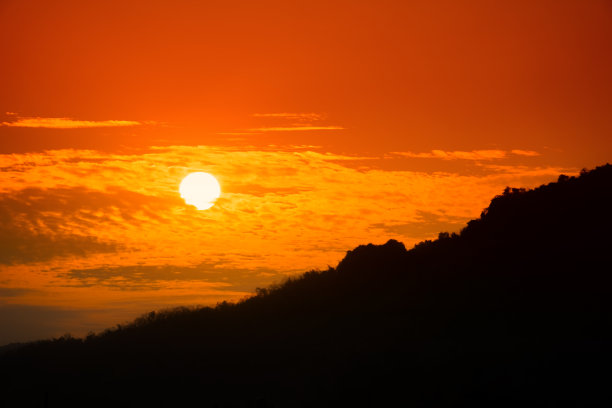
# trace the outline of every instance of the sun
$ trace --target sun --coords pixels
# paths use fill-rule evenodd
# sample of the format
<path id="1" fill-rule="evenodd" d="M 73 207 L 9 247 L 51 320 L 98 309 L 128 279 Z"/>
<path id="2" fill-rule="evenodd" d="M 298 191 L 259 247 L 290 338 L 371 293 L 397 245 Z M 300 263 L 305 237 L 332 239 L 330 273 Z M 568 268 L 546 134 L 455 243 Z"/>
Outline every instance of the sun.
<path id="1" fill-rule="evenodd" d="M 202 172 L 195 172 L 189 174 L 181 181 L 179 189 L 180 195 L 185 201 L 187 204 L 195 206 L 199 210 L 206 210 L 212 207 L 214 203 L 221 193 L 221 189 L 219 184 L 215 177 L 208 173 Z"/>

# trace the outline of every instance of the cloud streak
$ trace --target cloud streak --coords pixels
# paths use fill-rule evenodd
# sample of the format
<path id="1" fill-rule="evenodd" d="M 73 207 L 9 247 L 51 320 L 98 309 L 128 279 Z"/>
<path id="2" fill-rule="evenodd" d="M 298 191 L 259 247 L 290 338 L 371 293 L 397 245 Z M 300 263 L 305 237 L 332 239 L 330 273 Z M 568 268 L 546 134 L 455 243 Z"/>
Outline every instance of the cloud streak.
<path id="1" fill-rule="evenodd" d="M 530 150 L 526 150 L 514 149 L 515 150 L 511 150 L 511 153 L 515 155 L 531 157 L 541 156 L 539 155 L 542 155 L 538 152 Z"/>
<path id="2" fill-rule="evenodd" d="M 68 118 L 54 118 L 32 117 L 19 117 L 14 121 L 1 123 L 2 126 L 11 127 L 36 128 L 63 129 L 92 128 L 117 127 L 136 126 L 144 124 L 144 122 L 123 120 L 109 120 L 99 121 L 79 120 Z"/>
<path id="3" fill-rule="evenodd" d="M 167 265 L 132 265 L 116 266 L 108 265 L 97 267 L 81 269 L 72 269 L 61 276 L 77 281 L 82 287 L 105 286 L 122 290 L 131 290 L 150 289 L 161 290 L 168 286 L 168 282 L 198 282 L 207 283 L 210 288 L 227 289 L 249 292 L 256 286 L 272 283 L 277 272 L 268 268 L 246 269 L 224 267 L 221 263 L 203 262 L 192 266 L 165 264 Z M 233 276 L 231 281 L 223 280 L 228 276 Z"/>
<path id="4" fill-rule="evenodd" d="M 339 126 L 280 126 L 278 127 L 263 127 L 250 129 L 250 131 L 259 132 L 281 132 L 302 131 L 328 130 L 342 130 L 346 128 Z"/>
<path id="5" fill-rule="evenodd" d="M 90 189 L 86 187 L 59 187 L 48 189 L 29 187 L 21 190 L 6 192 L 0 196 L 0 264 L 10 265 L 49 261 L 54 258 L 81 257 L 97 253 L 115 253 L 125 248 L 111 236 L 103 237 L 91 227 L 97 224 L 114 225 L 116 229 L 121 223 L 128 222 L 138 213 L 148 213 L 148 217 L 155 216 L 151 208 L 155 202 L 155 198 L 124 190 L 114 189 L 103 192 Z"/>
<path id="6" fill-rule="evenodd" d="M 252 115 L 253 117 L 262 118 L 275 118 L 295 120 L 316 121 L 324 119 L 326 115 L 315 113 L 257 113 Z"/>
<path id="7" fill-rule="evenodd" d="M 433 150 L 430 152 L 417 153 L 413 152 L 392 152 L 394 154 L 410 158 L 435 159 L 450 160 L 460 160 L 483 161 L 503 159 L 513 155 L 533 157 L 541 155 L 537 152 L 528 150 L 515 149 L 510 151 L 498 150 L 483 150 L 461 151 L 455 151 Z"/>

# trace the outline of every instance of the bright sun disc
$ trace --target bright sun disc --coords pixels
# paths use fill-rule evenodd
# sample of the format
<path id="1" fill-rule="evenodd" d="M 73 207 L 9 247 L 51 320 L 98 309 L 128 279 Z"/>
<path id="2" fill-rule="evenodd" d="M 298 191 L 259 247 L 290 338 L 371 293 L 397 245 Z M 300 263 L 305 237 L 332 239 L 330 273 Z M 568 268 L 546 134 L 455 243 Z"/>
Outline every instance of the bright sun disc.
<path id="1" fill-rule="evenodd" d="M 182 181 L 179 188 L 180 194 L 187 204 L 195 206 L 199 210 L 205 210 L 211 208 L 214 204 L 215 200 L 221 195 L 221 189 L 219 184 L 215 177 L 210 174 L 203 172 L 194 172 L 186 176 Z"/>

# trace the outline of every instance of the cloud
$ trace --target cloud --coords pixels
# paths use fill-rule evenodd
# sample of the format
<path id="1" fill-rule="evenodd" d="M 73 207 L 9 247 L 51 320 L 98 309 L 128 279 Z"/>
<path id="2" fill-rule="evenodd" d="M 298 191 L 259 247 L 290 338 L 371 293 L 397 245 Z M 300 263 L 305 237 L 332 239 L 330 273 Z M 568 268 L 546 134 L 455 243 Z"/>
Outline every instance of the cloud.
<path id="1" fill-rule="evenodd" d="M 90 236 L 83 236 L 63 234 L 47 235 L 33 233 L 16 230 L 5 229 L 0 236 L 0 264 L 6 264 L 6 265 L 45 261 L 56 257 L 77 256 L 85 256 L 92 253 L 110 253 L 117 251 L 118 245 L 112 243 L 100 242 L 96 237 Z"/>
<path id="2" fill-rule="evenodd" d="M 192 266 L 166 264 L 162 265 L 139 265 L 107 266 L 79 269 L 72 269 L 61 275 L 71 281 L 78 281 L 77 285 L 82 287 L 105 286 L 125 290 L 132 290 L 149 289 L 158 290 L 166 288 L 169 282 L 183 281 L 188 282 L 206 282 L 211 289 L 228 290 L 250 292 L 257 286 L 264 286 L 271 283 L 278 278 L 278 272 L 269 268 L 257 268 L 251 269 L 227 267 L 217 262 L 203 262 Z M 228 276 L 233 278 L 227 281 Z"/>
<path id="3" fill-rule="evenodd" d="M 433 150 L 430 152 L 419 153 L 409 152 L 391 152 L 394 154 L 406 157 L 413 158 L 438 159 L 447 160 L 460 160 L 483 161 L 500 159 L 504 159 L 511 155 L 530 156 L 540 156 L 538 152 L 527 150 L 520 150 L 516 149 L 511 151 L 497 150 L 484 150 L 462 151 L 455 151 Z"/>
<path id="4" fill-rule="evenodd" d="M 281 126 L 279 127 L 263 127 L 250 129 L 251 131 L 266 132 L 274 132 L 295 131 L 302 131 L 325 130 L 342 130 L 346 128 L 339 126 Z"/>
<path id="5" fill-rule="evenodd" d="M 104 319 L 88 316 L 74 317 L 109 324 L 145 311 L 181 304 L 213 304 L 220 300 L 240 298 L 258 287 L 302 271 L 336 265 L 346 251 L 366 242 L 383 243 L 394 237 L 410 247 L 421 240 L 435 237 L 440 230 L 458 231 L 468 219 L 477 217 L 493 196 L 502 192 L 506 186 L 528 187 L 551 181 L 567 170 L 553 167 L 515 166 L 482 166 L 481 172 L 466 175 L 449 172 L 428 173 L 408 170 L 386 170 L 363 166 L 363 160 L 375 158 L 335 154 L 304 146 L 268 146 L 263 148 L 231 146 L 167 146 L 123 154 L 71 149 L 31 153 L 0 155 L 3 182 L 0 186 L 0 285 L 5 303 L 107 310 Z M 177 191 L 180 180 L 192 171 L 206 171 L 218 177 L 223 193 L 213 208 L 202 212 L 184 204 Z"/>
<path id="6" fill-rule="evenodd" d="M 31 117 L 18 117 L 17 120 L 10 122 L 2 122 L 1 126 L 14 127 L 39 128 L 63 129 L 86 128 L 115 127 L 136 126 L 144 124 L 143 122 L 122 120 L 113 120 L 95 121 L 79 120 L 68 118 L 53 118 Z"/>
<path id="7" fill-rule="evenodd" d="M 130 263 L 142 258 L 149 264 L 167 264 L 167 257 L 174 257 L 173 263 L 196 264 L 205 259 L 213 263 L 232 257 L 232 268 L 269 267 L 280 272 L 296 268 L 324 267 L 328 263 L 333 264 L 345 249 L 371 239 L 370 225 L 378 223 L 389 225 L 430 222 L 418 216 L 417 210 L 435 212 L 446 210 L 449 216 L 476 217 L 493 196 L 500 193 L 507 185 L 530 186 L 556 177 L 562 169 L 524 167 L 484 168 L 482 174 L 466 176 L 450 173 L 432 173 L 382 170 L 357 166 L 364 158 L 291 148 L 258 149 L 233 147 L 187 146 L 171 146 L 150 150 L 142 154 L 122 155 L 80 150 L 68 150 L 0 156 L 0 166 L 7 181 L 0 188 L 6 199 L 13 197 L 26 209 L 28 230 L 39 233 L 43 227 L 69 235 L 97 237 L 102 243 L 116 240 L 130 250 L 125 262 Z M 222 186 L 222 195 L 212 210 L 199 212 L 184 205 L 176 190 L 181 179 L 191 171 L 205 171 L 216 175 Z M 413 235 L 407 226 L 395 236 L 410 245 L 419 234 L 415 225 Z M 23 189 L 23 186 L 40 186 L 38 190 Z M 22 218 L 13 217 L 11 223 L 22 222 Z M 244 255 L 255 256 L 242 262 Z"/>
<path id="8" fill-rule="evenodd" d="M 233 136 L 248 136 L 260 134 L 261 133 L 251 132 L 218 132 L 216 133 L 220 135 Z M 235 138 L 232 140 L 246 140 L 243 138 Z"/>
<path id="9" fill-rule="evenodd" d="M 0 264 L 10 265 L 15 264 L 41 262 L 58 257 L 82 257 L 96 253 L 113 253 L 125 248 L 111 236 L 101 238 L 99 225 L 121 230 L 121 224 L 132 221 L 137 214 L 144 214 L 151 220 L 157 216 L 151 208 L 156 202 L 156 198 L 120 189 L 112 189 L 106 192 L 93 190 L 85 187 L 62 187 L 49 189 L 37 188 L 29 188 L 5 193 L 0 196 Z"/>
<path id="10" fill-rule="evenodd" d="M 21 288 L 17 287 L 13 288 L 6 288 L 0 287 L 0 302 L 3 298 L 7 298 L 20 296 L 33 292 L 33 290 L 28 288 Z"/>
<path id="11" fill-rule="evenodd" d="M 469 160 L 485 160 L 500 159 L 506 157 L 507 152 L 500 150 L 485 150 L 463 151 L 454 151 L 432 150 L 431 152 L 425 153 L 403 152 L 392 152 L 395 154 L 412 158 L 431 158 L 447 160 L 454 160 L 458 159 Z"/>
<path id="12" fill-rule="evenodd" d="M 417 210 L 414 221 L 406 223 L 394 223 L 390 222 L 385 224 L 381 223 L 376 224 L 372 224 L 372 228 L 379 229 L 391 234 L 408 235 L 422 239 L 431 238 L 440 232 L 449 231 L 458 231 L 462 229 L 470 218 L 466 217 L 450 216 L 444 213 L 435 213 L 421 210 Z"/>
<path id="13" fill-rule="evenodd" d="M 314 124 L 310 122 L 317 122 L 326 119 L 326 115 L 317 113 L 299 113 L 282 112 L 278 113 L 256 113 L 251 115 L 252 117 L 265 119 L 268 125 L 247 129 L 250 134 L 265 132 L 282 132 L 305 131 L 330 130 L 343 130 L 345 127 L 333 125 Z M 237 132 L 226 132 L 223 134 L 246 134 L 239 131 Z M 268 123 L 273 121 L 273 124 Z"/>
<path id="14" fill-rule="evenodd" d="M 316 121 L 324 119 L 326 115 L 315 113 L 257 113 L 252 115 L 253 117 L 264 118 L 277 118 L 295 120 Z"/>
<path id="15" fill-rule="evenodd" d="M 540 153 L 530 150 L 525 150 L 515 149 L 510 151 L 512 152 L 510 153 L 517 155 L 531 157 L 540 156 Z"/>

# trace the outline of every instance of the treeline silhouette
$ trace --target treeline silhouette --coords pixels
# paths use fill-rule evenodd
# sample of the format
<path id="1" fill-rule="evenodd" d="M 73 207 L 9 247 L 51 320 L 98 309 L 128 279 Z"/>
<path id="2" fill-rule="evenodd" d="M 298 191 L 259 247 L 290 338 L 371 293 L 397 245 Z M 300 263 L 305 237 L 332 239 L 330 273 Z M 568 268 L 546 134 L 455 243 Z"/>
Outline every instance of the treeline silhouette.
<path id="1" fill-rule="evenodd" d="M 257 289 L 256 295 L 235 304 L 223 302 L 214 307 L 184 308 L 146 314 L 134 321 L 82 339 L 67 337 L 7 349 L 0 356 L 2 390 L 0 402 L 8 406 L 160 406 L 238 407 L 427 406 L 611 406 L 610 384 L 612 361 L 612 283 L 610 263 L 611 245 L 612 165 L 605 165 L 574 177 L 560 176 L 558 181 L 532 190 L 506 188 L 476 220 L 470 221 L 459 234 L 440 233 L 438 240 L 421 242 L 408 252 L 401 242 L 391 240 L 383 245 L 362 245 L 349 252 L 337 267 L 322 271 L 312 271 L 270 287 Z"/>

